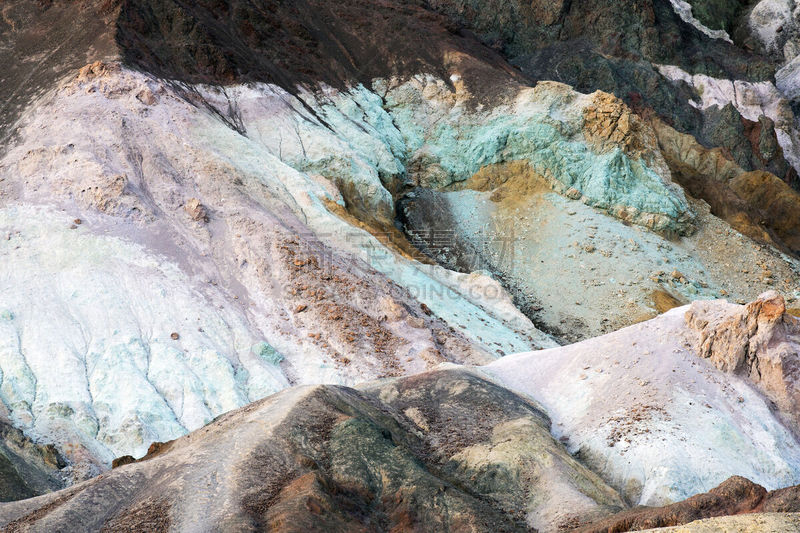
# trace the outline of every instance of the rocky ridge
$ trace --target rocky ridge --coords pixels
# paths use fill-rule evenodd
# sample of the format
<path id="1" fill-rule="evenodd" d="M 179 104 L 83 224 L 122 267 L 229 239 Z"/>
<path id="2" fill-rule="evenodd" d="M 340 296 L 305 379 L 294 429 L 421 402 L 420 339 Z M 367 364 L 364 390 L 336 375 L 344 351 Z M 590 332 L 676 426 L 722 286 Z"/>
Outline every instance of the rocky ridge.
<path id="1" fill-rule="evenodd" d="M 687 324 L 698 332 L 694 347 L 700 357 L 707 358 L 721 371 L 741 374 L 753 381 L 790 421 L 796 432 L 800 426 L 796 417 L 798 392 L 797 341 L 800 330 L 800 321 L 786 312 L 785 301 L 776 291 L 770 291 L 742 308 L 720 313 L 704 302 L 694 302 L 686 314 Z"/>
<path id="2" fill-rule="evenodd" d="M 554 524 L 568 524 L 579 518 L 605 516 L 625 506 L 616 492 L 571 457 L 548 433 L 549 421 L 538 406 L 463 369 L 445 369 L 355 389 L 331 386 L 297 387 L 225 415 L 207 427 L 171 443 L 141 460 L 60 492 L 0 507 L 0 520 L 7 531 L 58 530 L 68 523 L 81 524 L 81 530 L 123 530 L 133 528 L 189 530 L 200 528 L 239 530 L 279 528 L 288 531 L 326 530 L 331 531 L 464 528 L 476 531 L 555 530 Z M 234 452 L 226 446 L 232 437 L 238 444 Z"/>
<path id="3" fill-rule="evenodd" d="M 54 1 L 4 4 L 0 50 L 15 65 L 0 84 L 11 96 L 0 117 L 3 145 L 0 155 L 0 419 L 24 434 L 6 433 L 6 456 L 15 472 L 42 482 L 20 489 L 8 468 L 12 498 L 77 483 L 61 492 L 0 507 L 7 530 L 56 530 L 78 522 L 90 529 L 196 529 L 202 519 L 221 528 L 412 528 L 424 523 L 477 530 L 565 529 L 584 526 L 636 504 L 672 505 L 741 474 L 766 488 L 742 487 L 754 494 L 798 483 L 800 460 L 794 422 L 795 320 L 784 310 L 797 300 L 797 140 L 789 17 L 785 41 L 763 28 L 767 4 L 700 2 L 496 2 L 492 18 L 474 1 L 153 2 L 142 0 L 68 2 Z M 711 495 L 694 499 L 710 514 L 668 509 L 650 525 L 666 525 L 736 511 L 738 493 L 719 506 Z M 751 523 L 790 523 L 794 517 L 757 514 Z M 668 310 L 693 300 L 723 297 L 748 306 L 716 301 Z M 250 447 L 229 455 L 232 434 Z M 220 503 L 210 516 L 197 510 L 207 499 Z M 477 371 L 439 365 L 482 365 Z"/>
<path id="4" fill-rule="evenodd" d="M 606 519 L 575 529 L 581 532 L 638 531 L 656 528 L 660 531 L 673 531 L 670 526 L 674 527 L 686 524 L 685 531 L 703 531 L 702 527 L 697 522 L 713 517 L 727 516 L 728 518 L 716 522 L 719 530 L 723 530 L 725 521 L 730 522 L 729 528 L 738 531 L 745 531 L 749 522 L 753 531 L 779 531 L 783 520 L 788 532 L 797 521 L 798 499 L 799 486 L 768 492 L 764 488 L 742 477 L 732 477 L 707 493 L 699 494 L 680 502 L 660 508 L 639 508 L 625 511 Z M 731 516 L 739 516 L 738 524 Z M 769 513 L 787 513 L 776 516 Z M 707 527 L 714 528 L 711 522 Z"/>
<path id="5" fill-rule="evenodd" d="M 792 522 L 800 506 L 797 486 L 772 491 L 741 477 L 732 477 L 709 491 L 664 507 L 628 507 L 621 495 L 578 462 L 550 433 L 550 421 L 539 404 L 486 379 L 480 372 L 453 366 L 408 377 L 383 380 L 354 388 L 331 386 L 296 387 L 226 414 L 204 428 L 172 442 L 153 445 L 145 458 L 120 461 L 113 471 L 50 495 L 0 505 L 0 521 L 6 531 L 59 531 L 69 522 L 72 531 L 121 530 L 190 530 L 209 527 L 231 530 L 272 529 L 303 531 L 322 529 L 330 531 L 465 528 L 472 531 L 629 531 L 686 524 L 687 531 L 702 530 L 693 520 L 748 513 L 734 521 L 770 532 Z M 238 444 L 232 451 L 227 444 L 233 437 Z"/>

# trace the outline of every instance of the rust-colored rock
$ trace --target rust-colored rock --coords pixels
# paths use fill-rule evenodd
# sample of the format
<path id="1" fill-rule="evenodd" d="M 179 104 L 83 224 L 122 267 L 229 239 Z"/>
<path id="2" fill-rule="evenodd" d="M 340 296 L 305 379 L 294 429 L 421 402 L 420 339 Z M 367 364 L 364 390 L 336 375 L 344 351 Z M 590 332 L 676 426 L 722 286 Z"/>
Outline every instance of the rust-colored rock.
<path id="1" fill-rule="evenodd" d="M 189 216 L 192 220 L 200 222 L 208 222 L 209 219 L 207 210 L 201 203 L 199 199 L 195 198 L 190 198 L 184 206 L 184 209 Z"/>
<path id="2" fill-rule="evenodd" d="M 769 492 L 761 486 L 739 476 L 733 476 L 707 493 L 699 494 L 677 503 L 662 507 L 641 507 L 620 513 L 577 529 L 581 533 L 617 533 L 647 529 L 682 525 L 699 519 L 758 512 L 800 512 L 800 486 L 796 486 Z"/>
<path id="3" fill-rule="evenodd" d="M 800 193 L 791 188 L 787 183 L 770 173 L 762 171 L 754 171 L 741 174 L 730 181 L 730 185 L 737 195 L 755 209 L 762 217 L 767 226 L 773 229 L 783 242 L 795 253 L 800 252 Z"/>
<path id="4" fill-rule="evenodd" d="M 697 354 L 710 360 L 719 370 L 746 376 L 776 404 L 784 416 L 796 429 L 800 428 L 800 389 L 797 384 L 800 374 L 800 321 L 787 312 L 784 298 L 777 291 L 769 291 L 745 306 L 730 306 L 722 310 L 709 302 L 694 302 L 685 315 L 687 325 L 697 333 L 694 340 Z"/>
<path id="5" fill-rule="evenodd" d="M 677 298 L 669 292 L 660 289 L 653 291 L 650 295 L 650 299 L 658 314 L 662 314 L 676 307 L 680 307 L 686 303 Z"/>
<path id="6" fill-rule="evenodd" d="M 113 469 L 129 464 L 135 463 L 136 459 L 130 455 L 125 455 L 120 457 L 119 457 L 112 460 L 112 469 Z"/>
<path id="7" fill-rule="evenodd" d="M 600 146 L 603 150 L 621 147 L 625 153 L 634 158 L 639 158 L 647 152 L 652 153 L 658 151 L 658 143 L 651 129 L 619 99 L 608 93 L 598 91 L 592 95 L 593 105 L 588 106 L 583 110 L 584 124 L 584 133 L 588 141 Z"/>
<path id="8" fill-rule="evenodd" d="M 140 91 L 136 94 L 136 98 L 145 105 L 150 106 L 154 105 L 157 101 L 155 94 L 149 88 L 145 88 Z"/>
<path id="9" fill-rule="evenodd" d="M 86 65 L 80 69 L 76 78 L 77 81 L 82 82 L 90 81 L 103 76 L 120 71 L 121 66 L 117 63 L 109 63 L 101 61 L 97 61 Z"/>
<path id="10" fill-rule="evenodd" d="M 149 447 L 146 455 L 139 460 L 147 460 L 162 454 L 169 450 L 172 446 L 175 441 L 171 440 L 166 442 L 155 442 L 151 443 Z"/>

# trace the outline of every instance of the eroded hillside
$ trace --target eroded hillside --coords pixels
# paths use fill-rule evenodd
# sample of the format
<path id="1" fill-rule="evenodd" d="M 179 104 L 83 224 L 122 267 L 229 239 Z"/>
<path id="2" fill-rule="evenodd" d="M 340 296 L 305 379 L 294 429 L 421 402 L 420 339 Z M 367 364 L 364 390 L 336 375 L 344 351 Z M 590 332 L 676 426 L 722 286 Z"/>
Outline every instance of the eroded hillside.
<path id="1" fill-rule="evenodd" d="M 0 56 L 3 60 L 0 165 L 0 418 L 8 426 L 2 451 L 12 469 L 8 494 L 24 497 L 67 485 L 64 491 L 0 507 L 7 530 L 57 530 L 66 522 L 85 524 L 85 530 L 317 528 L 495 530 L 661 527 L 734 513 L 735 504 L 708 504 L 718 511 L 684 513 L 679 521 L 624 513 L 637 504 L 669 506 L 741 475 L 771 491 L 800 483 L 794 382 L 798 358 L 800 157 L 795 63 L 799 48 L 795 2 L 632 1 L 612 2 L 234 0 L 189 2 L 43 0 L 0 5 Z M 103 475 L 111 467 L 148 453 L 149 459 Z M 795 512 L 791 504 L 779 509 L 753 503 L 749 511 Z M 760 515 L 752 519 L 788 523 L 796 517 Z M 228 456 L 223 450 L 233 439 L 245 446 Z M 37 483 L 19 485 L 27 471 Z"/>

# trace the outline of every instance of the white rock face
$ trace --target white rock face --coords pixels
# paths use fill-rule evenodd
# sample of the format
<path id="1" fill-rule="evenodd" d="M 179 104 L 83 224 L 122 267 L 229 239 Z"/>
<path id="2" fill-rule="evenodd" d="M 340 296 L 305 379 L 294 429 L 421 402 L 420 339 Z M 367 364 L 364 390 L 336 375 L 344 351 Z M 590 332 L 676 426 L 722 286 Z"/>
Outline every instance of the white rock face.
<path id="1" fill-rule="evenodd" d="M 798 6 L 795 0 L 762 0 L 754 6 L 749 15 L 748 22 L 752 32 L 762 43 L 768 51 L 782 53 L 786 52 L 787 61 L 793 59 L 800 50 L 791 49 L 783 50 L 779 48 L 780 44 L 779 36 L 782 31 L 787 30 L 789 26 L 795 24 L 798 17 Z"/>
<path id="2" fill-rule="evenodd" d="M 237 87 L 224 94 L 196 88 L 213 102 L 234 102 L 244 136 L 204 108 L 191 105 L 166 83 L 111 65 L 92 65 L 26 113 L 16 141 L 0 158 L 0 394 L 5 416 L 32 435 L 57 443 L 76 466 L 74 478 L 89 476 L 121 454 L 142 455 L 152 441 L 167 441 L 206 423 L 219 414 L 295 383 L 358 383 L 383 376 L 417 373 L 445 361 L 485 363 L 498 355 L 556 345 L 511 305 L 496 282 L 480 275 L 464 276 L 412 260 L 383 245 L 386 241 L 332 213 L 345 203 L 340 190 L 358 192 L 365 211 L 375 212 L 377 220 L 392 216 L 392 199 L 381 181 L 403 171 L 392 149 L 398 136 L 373 93 L 359 93 L 316 107 L 334 131 L 314 119 L 298 100 L 271 86 Z M 371 111 L 361 118 L 359 105 Z"/>
<path id="3" fill-rule="evenodd" d="M 691 4 L 684 0 L 670 0 L 671 3 L 674 10 L 681 18 L 683 20 L 696 28 L 709 37 L 716 39 L 721 39 L 733 43 L 727 32 L 723 30 L 713 30 L 704 25 L 693 16 Z"/>
<path id="4" fill-rule="evenodd" d="M 786 65 L 776 72 L 775 76 L 777 87 L 785 97 L 791 100 L 796 100 L 800 95 L 800 56 L 797 56 Z"/>
<path id="5" fill-rule="evenodd" d="M 253 348 L 264 338 L 242 310 L 229 305 L 219 289 L 207 287 L 174 264 L 131 242 L 114 236 L 93 234 L 92 227 L 105 221 L 95 216 L 71 230 L 72 218 L 63 212 L 27 206 L 9 206 L 0 210 L 0 305 L 3 317 L 0 321 L 0 396 L 6 416 L 15 424 L 38 438 L 74 445 L 73 458 L 103 464 L 122 454 L 142 455 L 153 440 L 169 440 L 204 425 L 222 413 L 289 386 L 279 367 L 259 357 Z"/>
<path id="6" fill-rule="evenodd" d="M 747 381 L 721 372 L 693 352 L 692 333 L 684 320 L 688 306 L 677 308 L 653 320 L 571 346 L 505 357 L 483 368 L 502 383 L 541 402 L 553 420 L 554 436 L 566 438 L 568 449 L 579 454 L 607 480 L 634 501 L 646 505 L 659 505 L 680 500 L 696 493 L 708 491 L 732 475 L 742 475 L 772 490 L 800 482 L 800 447 L 791 432 L 775 417 L 765 399 Z M 723 301 L 716 302 L 720 306 L 730 305 Z"/>
<path id="7" fill-rule="evenodd" d="M 762 44 L 766 50 L 783 58 L 786 62 L 775 74 L 776 84 L 778 88 L 785 97 L 791 100 L 796 100 L 800 95 L 800 37 L 800 4 L 795 0 L 762 0 L 753 7 L 748 19 L 748 23 L 752 33 Z"/>
<path id="8" fill-rule="evenodd" d="M 800 171 L 800 134 L 787 97 L 791 98 L 792 89 L 785 85 L 786 92 L 768 81 L 755 83 L 738 80 L 728 80 L 713 78 L 702 74 L 692 75 L 675 66 L 659 66 L 659 72 L 672 81 L 683 81 L 695 88 L 700 96 L 701 101 L 690 101 L 691 105 L 702 110 L 715 106 L 722 107 L 731 103 L 745 119 L 758 122 L 759 117 L 765 116 L 773 120 L 777 139 L 787 160 L 796 170 Z"/>

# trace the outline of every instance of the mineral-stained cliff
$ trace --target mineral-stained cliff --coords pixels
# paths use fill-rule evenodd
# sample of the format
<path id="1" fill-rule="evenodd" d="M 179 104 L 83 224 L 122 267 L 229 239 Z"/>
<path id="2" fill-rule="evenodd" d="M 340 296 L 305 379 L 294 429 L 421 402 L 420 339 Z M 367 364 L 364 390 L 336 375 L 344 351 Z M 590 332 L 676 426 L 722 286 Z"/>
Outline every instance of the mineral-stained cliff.
<path id="1" fill-rule="evenodd" d="M 9 1 L 0 6 L 0 57 L 8 66 L 0 82 L 0 265 L 0 407 L 3 498 L 26 497 L 74 483 L 63 492 L 0 507 L 8 530 L 58 530 L 76 522 L 91 530 L 296 528 L 397 529 L 553 530 L 586 526 L 635 504 L 670 505 L 741 475 L 771 491 L 800 482 L 794 383 L 797 351 L 792 310 L 800 297 L 798 228 L 800 141 L 796 111 L 796 9 L 791 1 L 733 2 L 671 0 L 570 2 L 368 0 Z M 719 513 L 682 513 L 683 521 L 723 515 Z M 780 31 L 767 14 L 780 13 Z"/>
<path id="2" fill-rule="evenodd" d="M 648 325 L 657 335 L 637 335 L 630 329 L 573 349 L 561 348 L 532 357 L 516 356 L 479 370 L 450 366 L 407 377 L 383 379 L 352 388 L 340 386 L 299 386 L 227 413 L 205 427 L 175 441 L 153 444 L 144 458 L 122 457 L 110 472 L 55 493 L 0 506 L 0 522 L 7 531 L 51 531 L 72 523 L 71 531 L 167 530 L 192 531 L 196 529 L 310 531 L 434 530 L 507 531 L 625 531 L 685 524 L 693 532 L 695 520 L 748 513 L 733 523 L 775 528 L 795 523 L 800 506 L 798 485 L 779 489 L 800 479 L 800 453 L 754 390 L 688 354 L 670 355 L 681 328 L 666 323 L 683 319 L 677 311 Z M 598 356 L 574 384 L 562 378 L 568 365 L 581 364 L 574 355 L 591 352 Z M 615 382 L 615 395 L 598 399 L 592 393 L 605 380 Z M 728 471 L 750 472 L 773 490 L 736 476 L 726 479 Z M 597 415 L 597 400 L 615 417 L 586 424 Z M 630 387 L 617 369 L 633 370 L 640 382 Z M 547 385 L 532 377 L 545 372 L 560 379 Z M 640 481 L 642 453 L 653 466 Z M 583 387 L 558 404 L 565 387 Z M 640 497 L 644 502 L 664 507 L 628 507 Z M 697 385 L 674 391 L 681 379 Z M 604 364 L 613 349 L 616 362 Z M 681 495 L 707 491 L 682 501 Z M 672 369 L 682 376 L 668 381 Z M 569 453 L 573 446 L 581 446 L 575 457 Z M 764 431 L 777 440 L 765 442 Z M 582 424 L 573 419 L 586 413 Z"/>
<path id="3" fill-rule="evenodd" d="M 122 466 L 105 475 L 59 492 L 0 508 L 0 521 L 8 531 L 57 530 L 69 521 L 76 531 L 164 530 L 249 530 L 314 531 L 432 530 L 464 529 L 473 531 L 556 530 L 557 524 L 567 525 L 606 516 L 625 507 L 617 493 L 568 454 L 549 434 L 549 420 L 537 405 L 462 369 L 446 369 L 371 385 L 361 389 L 329 386 L 297 387 L 225 415 L 201 430 L 166 445 L 138 462 Z"/>

